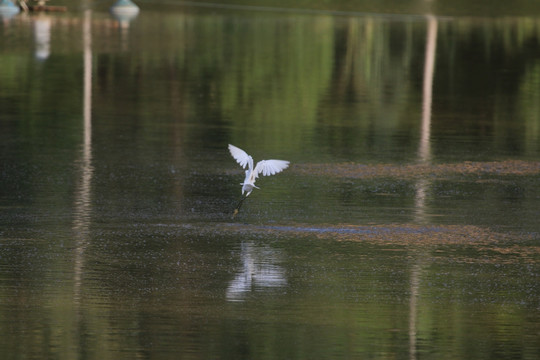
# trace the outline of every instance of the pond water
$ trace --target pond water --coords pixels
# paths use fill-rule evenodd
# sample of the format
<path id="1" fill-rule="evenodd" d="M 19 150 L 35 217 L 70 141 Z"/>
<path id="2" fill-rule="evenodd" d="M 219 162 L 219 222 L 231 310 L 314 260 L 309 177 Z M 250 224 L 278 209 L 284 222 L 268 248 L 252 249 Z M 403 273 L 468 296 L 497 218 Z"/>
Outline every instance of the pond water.
<path id="1" fill-rule="evenodd" d="M 202 4 L 194 2 L 140 1 L 141 12 L 131 20 L 120 20 L 108 13 L 108 4 L 82 4 L 65 13 L 2 15 L 0 35 L 0 351 L 5 359 L 50 358 L 150 359 L 161 358 L 262 359 L 415 358 L 534 359 L 540 358 L 540 16 L 540 8 L 515 7 L 506 17 L 503 2 L 495 2 L 499 16 L 479 17 L 472 6 L 455 2 L 455 9 L 414 1 L 408 9 L 398 5 L 337 4 L 335 8 L 303 1 L 292 7 L 275 2 Z M 244 172 L 226 150 L 229 143 L 244 149 L 257 160 L 274 158 L 292 161 L 290 167 L 278 175 L 258 178 L 256 188 L 232 219 L 240 195 Z"/>

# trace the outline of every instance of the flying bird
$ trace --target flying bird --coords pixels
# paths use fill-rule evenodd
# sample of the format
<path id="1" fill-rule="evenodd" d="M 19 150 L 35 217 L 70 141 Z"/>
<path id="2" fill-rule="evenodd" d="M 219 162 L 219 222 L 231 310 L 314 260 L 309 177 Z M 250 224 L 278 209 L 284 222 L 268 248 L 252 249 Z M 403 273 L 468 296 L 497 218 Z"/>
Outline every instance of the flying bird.
<path id="1" fill-rule="evenodd" d="M 244 199 L 251 194 L 254 188 L 260 189 L 255 185 L 255 182 L 259 175 L 267 176 L 274 175 L 286 169 L 289 165 L 289 161 L 272 159 L 270 160 L 262 160 L 257 163 L 255 167 L 254 166 L 252 157 L 243 150 L 229 143 L 228 148 L 233 158 L 245 169 L 247 167 L 245 179 L 243 183 L 241 183 L 242 187 L 242 195 L 246 193 Z"/>

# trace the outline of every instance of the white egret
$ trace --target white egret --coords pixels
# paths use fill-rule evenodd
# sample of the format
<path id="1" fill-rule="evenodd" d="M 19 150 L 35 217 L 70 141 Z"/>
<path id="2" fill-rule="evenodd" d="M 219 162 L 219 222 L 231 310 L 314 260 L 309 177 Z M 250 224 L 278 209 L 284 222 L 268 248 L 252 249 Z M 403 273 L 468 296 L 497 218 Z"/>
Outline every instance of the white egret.
<path id="1" fill-rule="evenodd" d="M 289 165 L 289 161 L 272 159 L 270 160 L 262 160 L 257 163 L 255 167 L 253 165 L 253 158 L 243 150 L 233 145 L 229 144 L 228 147 L 232 156 L 244 169 L 247 167 L 245 179 L 243 183 L 241 183 L 242 187 L 242 195 L 246 193 L 245 197 L 249 196 L 252 191 L 255 188 L 259 189 L 259 187 L 255 186 L 255 182 L 259 175 L 267 176 L 274 175 L 286 169 Z"/>

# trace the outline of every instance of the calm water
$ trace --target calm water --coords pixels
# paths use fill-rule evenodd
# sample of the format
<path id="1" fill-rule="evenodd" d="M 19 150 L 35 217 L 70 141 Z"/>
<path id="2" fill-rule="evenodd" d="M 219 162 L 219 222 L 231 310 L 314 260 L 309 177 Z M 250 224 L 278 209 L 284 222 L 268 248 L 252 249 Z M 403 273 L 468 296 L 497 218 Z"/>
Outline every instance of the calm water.
<path id="1" fill-rule="evenodd" d="M 264 1 L 248 8 L 163 1 L 155 8 L 145 1 L 136 19 L 120 22 L 107 12 L 108 4 L 75 7 L 65 14 L 3 16 L 0 31 L 0 351 L 2 358 L 179 359 L 332 359 L 339 358 L 536 359 L 540 357 L 540 19 L 526 14 L 540 13 L 540 9 L 515 7 L 505 17 L 451 16 L 478 13 L 457 1 L 454 9 L 418 1 L 409 7 L 352 8 L 349 2 L 332 9 L 304 4 L 273 12 Z M 246 150 L 257 160 L 271 158 L 291 160 L 291 167 L 281 174 L 262 178 L 233 221 L 231 217 L 240 195 L 243 172 L 226 150 L 229 142 Z M 489 11 L 506 14 L 503 2 Z"/>

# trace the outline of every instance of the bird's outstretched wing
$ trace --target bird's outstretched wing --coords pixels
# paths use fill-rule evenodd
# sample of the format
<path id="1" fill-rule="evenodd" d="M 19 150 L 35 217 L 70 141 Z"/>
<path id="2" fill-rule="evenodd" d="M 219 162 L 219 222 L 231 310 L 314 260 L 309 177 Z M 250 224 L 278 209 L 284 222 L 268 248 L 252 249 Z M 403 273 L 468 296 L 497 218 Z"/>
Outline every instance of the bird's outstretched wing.
<path id="1" fill-rule="evenodd" d="M 255 168 L 254 172 L 257 178 L 260 173 L 266 176 L 274 175 L 286 169 L 289 165 L 289 161 L 281 160 L 277 160 L 271 159 L 273 160 L 262 160 L 258 162 Z"/>
<path id="2" fill-rule="evenodd" d="M 252 164 L 253 159 L 243 150 L 233 145 L 229 144 L 228 148 L 232 156 L 237 162 L 239 164 L 244 168 L 246 168 L 246 167 L 250 161 L 250 159 Z"/>

